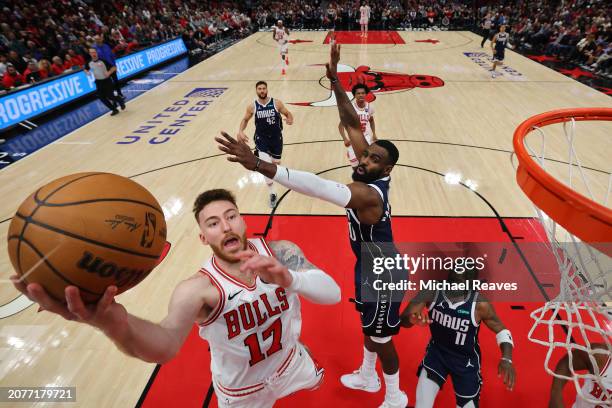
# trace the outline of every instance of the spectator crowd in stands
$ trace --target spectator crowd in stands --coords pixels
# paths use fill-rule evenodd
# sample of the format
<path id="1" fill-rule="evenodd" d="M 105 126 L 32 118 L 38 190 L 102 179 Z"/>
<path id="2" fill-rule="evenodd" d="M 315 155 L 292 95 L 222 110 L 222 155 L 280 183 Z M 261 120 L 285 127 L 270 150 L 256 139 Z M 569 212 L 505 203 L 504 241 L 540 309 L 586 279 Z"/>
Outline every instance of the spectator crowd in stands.
<path id="1" fill-rule="evenodd" d="M 181 35 L 190 50 L 205 50 L 227 36 L 240 37 L 248 35 L 254 29 L 271 27 L 280 18 L 289 29 L 358 29 L 359 0 L 248 0 L 244 1 L 178 0 L 40 0 L 32 4 L 15 0 L 4 0 L 0 20 L 0 89 L 10 89 L 46 79 L 83 66 L 89 59 L 88 48 L 96 45 L 96 36 L 101 37 L 101 43 L 108 44 L 117 57 Z M 476 2 L 465 0 L 368 0 L 371 10 L 370 29 L 433 28 L 464 29 L 479 29 L 487 18 L 492 22 L 491 36 L 502 23 L 507 24 L 515 48 L 533 53 L 540 52 L 578 63 L 584 68 L 603 75 L 610 75 L 611 29 L 612 2 L 604 0 L 534 0 Z M 488 4 L 476 9 L 475 4 Z"/>
<path id="2" fill-rule="evenodd" d="M 563 1 L 541 0 L 508 1 L 499 6 L 483 7 L 479 10 L 479 17 L 483 21 L 489 18 L 493 21 L 493 34 L 501 23 L 506 23 L 511 36 L 510 42 L 519 50 L 534 54 L 541 53 L 555 57 L 565 62 L 579 64 L 582 68 L 610 78 L 611 69 L 610 54 L 612 50 L 612 3 L 604 0 L 567 0 Z"/>
<path id="3" fill-rule="evenodd" d="M 88 49 L 96 45 L 95 36 L 100 36 L 103 44 L 108 44 L 116 57 L 121 56 L 142 48 L 182 35 L 189 37 L 189 31 L 197 31 L 198 45 L 205 46 L 227 34 L 246 34 L 250 26 L 250 19 L 238 10 L 240 2 L 232 2 L 197 0 L 184 1 L 162 0 L 106 1 L 84 0 L 40 0 L 34 3 L 26 3 L 16 0 L 4 0 L 0 17 L 0 89 L 8 90 L 59 75 L 74 69 L 80 69 L 90 59 Z"/>
<path id="4" fill-rule="evenodd" d="M 447 0 L 427 0 L 423 1 L 409 0 L 369 0 L 367 4 L 371 7 L 370 28 L 384 30 L 390 29 L 440 27 L 459 28 L 470 29 L 474 23 L 474 16 L 473 3 L 469 1 Z M 306 2 L 297 0 L 276 1 L 264 0 L 258 2 L 254 8 L 251 18 L 260 28 L 270 26 L 279 19 L 283 20 L 285 26 L 295 29 L 340 29 L 344 30 L 359 29 L 359 8 L 362 1 L 354 0 L 341 0 L 325 2 L 315 0 Z"/>

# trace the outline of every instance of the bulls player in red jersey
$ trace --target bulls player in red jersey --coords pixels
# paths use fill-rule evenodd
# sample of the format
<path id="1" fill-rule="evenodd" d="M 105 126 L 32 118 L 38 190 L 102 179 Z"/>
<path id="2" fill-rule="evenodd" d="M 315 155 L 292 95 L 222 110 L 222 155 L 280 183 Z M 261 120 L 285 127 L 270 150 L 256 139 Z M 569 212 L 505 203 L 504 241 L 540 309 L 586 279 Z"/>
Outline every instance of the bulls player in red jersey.
<path id="1" fill-rule="evenodd" d="M 167 316 L 158 324 L 141 319 L 128 313 L 125 308 L 113 299 L 118 289 L 111 285 L 97 305 L 83 305 L 77 286 L 66 287 L 67 306 L 54 300 L 36 283 L 27 285 L 12 277 L 15 286 L 43 309 L 98 328 L 124 353 L 148 362 L 165 363 L 177 354 L 195 322 L 199 327 L 199 334 L 210 344 L 212 376 L 220 407 L 271 408 L 276 400 L 299 390 L 318 388 L 324 374 L 299 340 L 301 329 L 300 295 L 314 303 L 331 304 L 340 302 L 340 289 L 333 279 L 310 263 L 296 244 L 288 241 L 265 242 L 262 238 L 246 239 L 246 223 L 240 214 L 233 196 L 228 190 L 216 189 L 199 194 L 194 205 L 194 214 L 199 226 L 201 243 L 210 246 L 214 254 L 196 274 L 178 284 L 171 297 Z"/>
<path id="2" fill-rule="evenodd" d="M 354 97 L 352 104 L 359 118 L 362 132 L 366 139 L 368 145 L 370 145 L 377 140 L 375 131 L 374 112 L 374 108 L 372 104 L 366 101 L 366 97 L 370 89 L 363 83 L 354 85 L 351 91 Z M 341 136 L 347 149 L 347 156 L 352 167 L 356 168 L 359 163 L 349 138 L 345 132 L 346 126 L 340 121 L 338 128 Z"/>

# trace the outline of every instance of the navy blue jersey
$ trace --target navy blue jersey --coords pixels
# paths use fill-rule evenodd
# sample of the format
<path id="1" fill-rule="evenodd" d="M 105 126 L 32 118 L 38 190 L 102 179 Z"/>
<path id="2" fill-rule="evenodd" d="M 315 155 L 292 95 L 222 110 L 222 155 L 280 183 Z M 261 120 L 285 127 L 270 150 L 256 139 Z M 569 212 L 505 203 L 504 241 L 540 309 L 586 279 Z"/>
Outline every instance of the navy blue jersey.
<path id="1" fill-rule="evenodd" d="M 276 108 L 273 97 L 269 101 L 266 105 L 261 105 L 258 100 L 255 100 L 255 110 L 254 114 L 255 118 L 255 134 L 260 137 L 276 138 L 281 136 L 283 124 L 280 112 Z"/>
<path id="2" fill-rule="evenodd" d="M 453 303 L 448 299 L 443 291 L 438 291 L 434 299 L 429 308 L 429 316 L 432 321 L 430 325 L 431 337 L 431 342 L 444 350 L 455 354 L 466 355 L 480 354 L 480 350 L 478 341 L 479 323 L 476 322 L 475 310 L 476 304 L 475 300 L 479 292 L 470 292 L 466 299 Z"/>
<path id="3" fill-rule="evenodd" d="M 368 184 L 378 192 L 382 199 L 384 211 L 379 221 L 371 225 L 361 223 L 356 212 L 351 209 L 346 209 L 349 223 L 349 235 L 351 247 L 356 259 L 354 271 L 355 287 L 358 293 L 363 284 L 374 279 L 383 278 L 383 276 L 377 275 L 372 275 L 374 267 L 374 259 L 380 257 L 394 257 L 397 253 L 393 243 L 393 237 L 391 225 L 391 209 L 388 197 L 388 193 L 390 181 L 390 177 L 388 176 Z M 393 275 L 384 274 L 389 279 L 395 275 L 396 270 L 386 270 Z M 384 245 L 380 245 L 381 242 L 389 244 Z M 356 294 L 358 300 L 361 294 Z"/>
<path id="4" fill-rule="evenodd" d="M 390 177 L 388 176 L 383 178 L 379 179 L 368 185 L 375 189 L 379 193 L 382 198 L 384 211 L 380 220 L 375 224 L 370 225 L 361 223 L 358 218 L 357 214 L 351 209 L 346 209 L 349 223 L 349 237 L 352 250 L 357 259 L 357 264 L 360 264 L 362 253 L 362 243 L 393 242 L 393 237 L 391 225 L 391 209 L 388 197 L 388 193 L 390 182 Z M 374 254 L 376 257 L 380 254 Z"/>
<path id="5" fill-rule="evenodd" d="M 495 44 L 495 50 L 499 52 L 505 50 L 509 38 L 509 34 L 506 32 L 501 32 L 497 33 L 497 36 Z"/>

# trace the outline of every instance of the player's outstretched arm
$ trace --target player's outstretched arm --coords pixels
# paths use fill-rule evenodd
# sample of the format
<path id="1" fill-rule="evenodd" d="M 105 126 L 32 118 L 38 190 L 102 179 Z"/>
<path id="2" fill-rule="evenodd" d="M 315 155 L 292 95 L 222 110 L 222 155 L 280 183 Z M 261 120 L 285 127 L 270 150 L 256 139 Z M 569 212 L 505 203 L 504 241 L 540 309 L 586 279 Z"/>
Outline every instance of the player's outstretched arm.
<path id="1" fill-rule="evenodd" d="M 332 36 L 330 56 L 330 62 L 326 64 L 326 74 L 330 82 L 337 101 L 337 105 L 341 122 L 345 125 L 350 140 L 357 158 L 361 157 L 368 144 L 362 131 L 360 121 L 358 116 L 343 88 L 338 79 L 337 72 L 337 67 L 340 57 L 340 45 L 335 43 L 335 40 Z"/>
<path id="2" fill-rule="evenodd" d="M 253 104 L 249 104 L 247 107 L 245 114 L 243 118 L 240 123 L 239 130 L 237 136 L 238 140 L 240 140 L 244 142 L 248 142 L 248 136 L 243 132 L 246 128 L 249 121 L 254 114 L 254 108 Z"/>
<path id="3" fill-rule="evenodd" d="M 286 122 L 288 125 L 292 125 L 294 120 L 292 113 L 287 109 L 283 102 L 279 100 L 275 100 L 278 111 L 286 118 Z"/>
<path id="4" fill-rule="evenodd" d="M 41 309 L 60 315 L 66 319 L 90 325 L 99 329 L 124 353 L 148 362 L 164 363 L 174 357 L 182 345 L 199 312 L 205 304 L 206 293 L 219 296 L 202 286 L 203 278 L 187 280 L 178 285 L 172 296 L 167 317 L 158 325 L 129 314 L 123 306 L 114 300 L 117 290 L 115 286 L 108 287 L 103 296 L 95 305 L 85 305 L 76 286 L 68 286 L 65 291 L 66 304 L 59 302 L 51 297 L 39 284 L 33 283 L 27 285 L 15 276 L 11 278 L 16 288 L 26 295 L 29 299 L 39 304 Z"/>
<path id="5" fill-rule="evenodd" d="M 497 342 L 501 350 L 502 356 L 498 365 L 498 376 L 502 377 L 504 383 L 510 391 L 515 385 L 516 373 L 512 361 L 513 343 L 512 336 L 509 330 L 506 328 L 497 315 L 491 303 L 482 299 L 477 302 L 476 311 L 477 318 L 484 322 L 487 327 L 493 331 L 496 335 Z"/>
<path id="6" fill-rule="evenodd" d="M 219 144 L 219 149 L 229 155 L 228 160 L 239 163 L 248 170 L 256 171 L 286 187 L 302 194 L 320 199 L 342 207 L 355 209 L 360 211 L 360 218 L 364 222 L 374 224 L 382 214 L 382 200 L 379 194 L 365 183 L 355 182 L 347 185 L 322 178 L 309 172 L 290 169 L 263 161 L 254 155 L 252 151 L 246 143 L 234 139 L 223 131 L 221 137 L 214 138 Z"/>
<path id="7" fill-rule="evenodd" d="M 276 284 L 298 294 L 314 303 L 321 304 L 334 304 L 339 302 L 341 298 L 340 288 L 332 278 L 307 260 L 302 251 L 296 244 L 290 241 L 273 241 L 268 243 L 276 257 L 263 256 L 250 251 L 243 251 L 237 255 L 246 261 L 241 266 L 242 271 L 253 273 L 260 277 L 264 282 Z"/>

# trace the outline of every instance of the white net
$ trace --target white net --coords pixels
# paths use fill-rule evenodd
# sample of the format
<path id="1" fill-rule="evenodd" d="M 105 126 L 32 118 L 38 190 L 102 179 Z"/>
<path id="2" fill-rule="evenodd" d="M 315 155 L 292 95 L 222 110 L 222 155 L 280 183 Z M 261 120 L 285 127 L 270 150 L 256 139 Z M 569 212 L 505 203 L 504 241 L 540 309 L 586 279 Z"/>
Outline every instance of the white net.
<path id="1" fill-rule="evenodd" d="M 609 255 L 584 242 L 563 228 L 543 211 L 536 207 L 537 216 L 545 232 L 550 251 L 553 255 L 559 268 L 560 280 L 558 296 L 531 313 L 534 323 L 529 333 L 529 339 L 548 348 L 544 365 L 549 374 L 573 382 L 580 398 L 589 403 L 610 406 L 612 399 L 612 390 L 608 389 L 602 377 L 603 361 L 612 356 L 612 263 Z M 584 165 L 577 151 L 585 152 L 585 158 L 598 155 L 594 146 L 599 146 L 608 157 L 612 151 L 610 140 L 612 122 L 580 122 L 581 127 L 598 126 L 597 130 L 603 137 L 603 146 L 591 140 L 578 140 L 576 136 L 577 123 L 572 117 L 561 124 L 535 128 L 524 140 L 525 148 L 532 157 L 545 171 L 577 192 L 608 208 L 608 204 L 612 185 L 612 175 L 609 168 L 603 170 L 597 166 Z M 574 369 L 573 352 L 578 350 L 586 353 L 593 368 L 592 372 Z M 570 376 L 555 373 L 556 363 L 564 352 L 569 355 Z M 601 392 L 594 394 L 588 389 L 583 390 L 584 380 L 596 384 Z M 611 163 L 609 159 L 598 163 Z"/>

